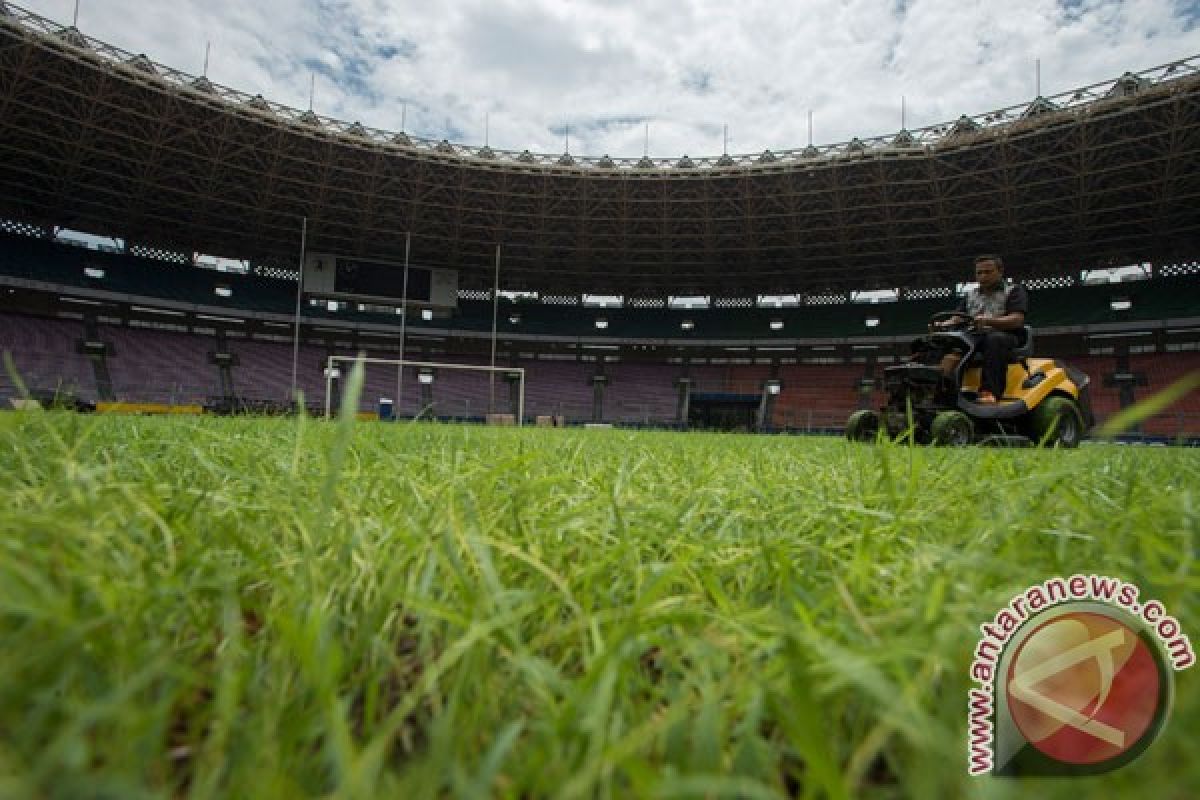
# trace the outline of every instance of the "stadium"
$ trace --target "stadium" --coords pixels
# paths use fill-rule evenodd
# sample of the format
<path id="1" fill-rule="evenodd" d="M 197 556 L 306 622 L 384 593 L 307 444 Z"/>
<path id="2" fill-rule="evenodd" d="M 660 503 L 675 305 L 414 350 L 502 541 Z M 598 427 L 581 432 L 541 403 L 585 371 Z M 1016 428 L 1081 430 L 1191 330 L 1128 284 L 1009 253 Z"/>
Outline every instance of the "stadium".
<path id="1" fill-rule="evenodd" d="M 962 765 L 968 660 L 980 625 L 1018 589 L 1054 575 L 1109 573 L 1141 586 L 1197 631 L 1197 500 L 1200 415 L 1200 56 L 1106 78 L 1078 89 L 887 136 L 740 155 L 623 158 L 496 149 L 381 130 L 288 107 L 117 48 L 9 3 L 0 3 L 0 329 L 5 551 L 0 558 L 0 793 L 15 796 L 609 796 L 850 797 L 1018 796 L 1029 783 L 969 783 Z M 905 362 L 932 315 L 955 307 L 977 254 L 1002 253 L 1009 276 L 1029 289 L 1033 350 L 1084 372 L 1101 436 L 1078 450 L 925 448 L 908 441 L 844 442 L 846 418 L 885 403 L 885 369 Z M 1036 796 L 1119 795 L 1147 786 L 1183 798 L 1200 786 L 1189 745 L 1200 732 L 1200 692 L 1184 673 L 1175 689 L 1171 725 L 1137 763 L 1101 777 L 1035 784 Z"/>

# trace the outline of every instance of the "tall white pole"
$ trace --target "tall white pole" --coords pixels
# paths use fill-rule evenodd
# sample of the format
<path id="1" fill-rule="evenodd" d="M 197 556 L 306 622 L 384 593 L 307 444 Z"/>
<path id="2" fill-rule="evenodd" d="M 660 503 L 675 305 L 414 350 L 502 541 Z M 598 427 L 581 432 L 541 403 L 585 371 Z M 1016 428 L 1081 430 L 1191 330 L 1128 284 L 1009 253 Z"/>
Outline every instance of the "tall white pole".
<path id="1" fill-rule="evenodd" d="M 293 347 L 290 396 L 292 402 L 296 402 L 297 394 L 298 363 L 303 282 L 306 254 L 307 218 L 305 215 L 302 219 L 302 234 L 299 269 L 295 307 L 293 341 Z"/>
<path id="2" fill-rule="evenodd" d="M 402 413 L 403 374 L 404 368 L 406 329 L 408 314 L 407 296 L 411 243 L 411 231 L 406 233 L 406 242 L 403 274 L 402 297 L 402 316 L 400 334 L 400 347 L 397 383 L 397 395 L 394 406 L 394 418 L 399 419 Z"/>
<path id="3" fill-rule="evenodd" d="M 519 369 L 519 391 L 518 400 L 517 419 L 516 423 L 518 427 L 523 426 L 523 419 L 525 403 L 525 379 L 524 368 Z"/>
<path id="4" fill-rule="evenodd" d="M 333 372 L 335 361 L 333 356 L 327 357 L 325 372 L 325 420 L 331 418 L 332 394 Z"/>
<path id="5" fill-rule="evenodd" d="M 495 259 L 495 275 L 493 291 L 493 314 L 491 338 L 491 354 L 490 365 L 493 369 L 489 373 L 489 406 L 488 413 L 494 413 L 495 407 L 495 374 L 497 342 L 497 332 L 499 289 L 500 256 L 501 246 L 497 243 Z"/>

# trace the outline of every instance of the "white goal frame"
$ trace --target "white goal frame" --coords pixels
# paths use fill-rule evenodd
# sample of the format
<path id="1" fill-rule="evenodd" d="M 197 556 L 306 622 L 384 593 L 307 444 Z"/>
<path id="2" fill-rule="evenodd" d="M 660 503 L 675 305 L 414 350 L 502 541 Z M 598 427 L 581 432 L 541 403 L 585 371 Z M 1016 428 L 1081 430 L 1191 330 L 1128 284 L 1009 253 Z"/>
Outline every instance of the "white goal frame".
<path id="1" fill-rule="evenodd" d="M 520 367 L 496 367 L 485 365 L 475 365 L 365 357 L 342 355 L 332 355 L 327 358 L 325 373 L 325 395 L 324 404 L 325 418 L 329 419 L 331 415 L 334 370 L 343 362 L 352 366 L 355 362 L 361 361 L 365 364 L 384 364 L 396 366 L 397 372 L 397 394 L 394 402 L 395 416 L 399 417 L 401 406 L 403 386 L 403 369 L 408 367 L 459 370 L 490 373 L 491 395 L 494 399 L 494 381 L 496 373 L 517 374 L 519 384 L 517 410 L 515 424 L 518 428 L 523 425 L 525 402 L 525 369 Z"/>

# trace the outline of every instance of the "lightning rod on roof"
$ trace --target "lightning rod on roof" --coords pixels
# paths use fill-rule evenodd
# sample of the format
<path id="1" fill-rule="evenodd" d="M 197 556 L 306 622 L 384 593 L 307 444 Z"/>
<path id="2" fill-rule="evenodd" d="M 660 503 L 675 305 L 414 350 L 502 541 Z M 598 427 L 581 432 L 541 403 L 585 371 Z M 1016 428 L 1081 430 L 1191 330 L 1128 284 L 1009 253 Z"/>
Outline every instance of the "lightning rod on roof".
<path id="1" fill-rule="evenodd" d="M 75 0 L 72 27 L 77 28 L 78 26 L 78 21 L 80 0 Z"/>
<path id="2" fill-rule="evenodd" d="M 728 124 L 723 125 L 723 156 L 728 154 Z"/>
<path id="3" fill-rule="evenodd" d="M 315 71 L 310 72 L 310 84 L 309 105 L 308 110 L 312 111 L 314 106 L 315 86 Z"/>
<path id="4" fill-rule="evenodd" d="M 206 41 L 206 46 L 203 70 L 202 75 L 203 77 L 207 78 L 207 73 L 209 66 L 210 55 L 211 45 L 211 41 Z"/>
<path id="5" fill-rule="evenodd" d="M 405 102 L 402 107 L 401 132 L 404 132 L 406 128 L 406 117 L 407 105 Z"/>
<path id="6" fill-rule="evenodd" d="M 906 98 L 902 94 L 901 101 L 901 129 L 906 131 Z"/>
<path id="7" fill-rule="evenodd" d="M 649 126 L 648 121 L 645 125 L 644 134 L 644 157 L 648 157 L 648 148 Z"/>
<path id="8" fill-rule="evenodd" d="M 569 153 L 569 123 L 564 123 L 564 153 Z"/>
<path id="9" fill-rule="evenodd" d="M 1040 82 L 1040 59 L 1035 59 L 1035 97 L 1041 97 Z"/>
<path id="10" fill-rule="evenodd" d="M 489 113 L 485 112 L 485 147 L 489 145 Z"/>
<path id="11" fill-rule="evenodd" d="M 808 145 L 812 147 L 813 141 L 813 111 L 810 109 L 808 112 Z"/>

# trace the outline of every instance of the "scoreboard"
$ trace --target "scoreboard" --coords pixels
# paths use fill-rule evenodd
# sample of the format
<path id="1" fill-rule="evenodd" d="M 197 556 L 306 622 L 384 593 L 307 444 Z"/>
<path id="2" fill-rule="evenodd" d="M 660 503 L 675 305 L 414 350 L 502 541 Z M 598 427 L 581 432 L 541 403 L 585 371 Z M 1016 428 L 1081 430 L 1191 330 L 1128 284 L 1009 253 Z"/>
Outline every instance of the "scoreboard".
<path id="1" fill-rule="evenodd" d="M 323 296 L 400 304 L 405 297 L 404 265 L 332 254 L 312 253 L 305 256 L 304 289 L 307 293 Z M 408 272 L 407 303 L 431 307 L 453 308 L 457 306 L 457 271 L 416 266 L 410 265 Z"/>

